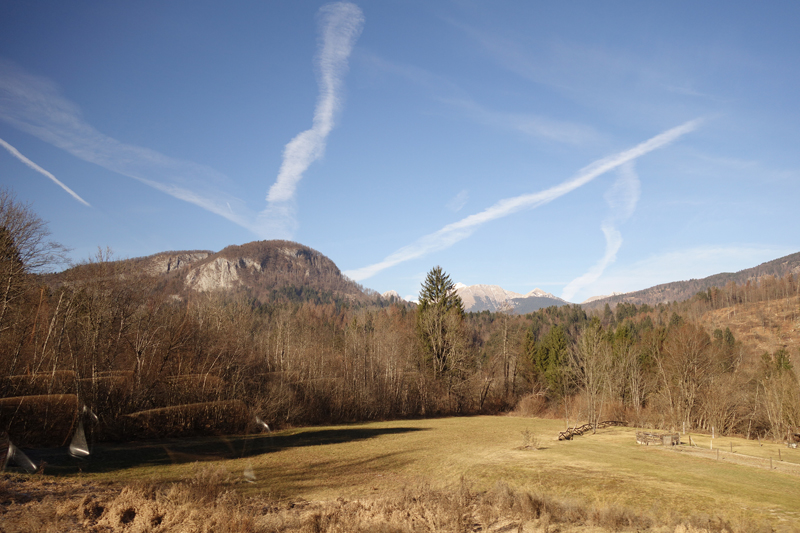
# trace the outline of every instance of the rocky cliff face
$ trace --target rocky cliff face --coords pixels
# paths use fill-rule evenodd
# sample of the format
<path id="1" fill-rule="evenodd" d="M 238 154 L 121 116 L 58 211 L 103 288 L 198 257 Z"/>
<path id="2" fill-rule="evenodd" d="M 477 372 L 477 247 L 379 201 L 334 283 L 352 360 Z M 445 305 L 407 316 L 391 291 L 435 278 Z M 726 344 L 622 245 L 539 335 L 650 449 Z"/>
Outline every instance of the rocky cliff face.
<path id="1" fill-rule="evenodd" d="M 213 254 L 211 251 L 188 251 L 186 252 L 166 252 L 147 257 L 143 259 L 145 266 L 143 267 L 147 273 L 154 275 L 166 274 L 180 270 L 191 266 Z"/>
<path id="2" fill-rule="evenodd" d="M 252 268 L 260 270 L 260 265 L 249 259 L 243 258 L 237 261 L 231 261 L 218 256 L 198 267 L 190 269 L 185 278 L 185 285 L 191 289 L 204 292 L 209 291 L 230 289 L 238 286 L 241 282 L 240 269 Z"/>
<path id="3" fill-rule="evenodd" d="M 108 275 L 117 275 L 123 278 L 133 271 L 162 278 L 161 289 L 179 297 L 188 292 L 226 291 L 231 292 L 245 291 L 249 296 L 265 303 L 275 298 L 302 301 L 332 302 L 337 300 L 366 301 L 374 296 L 343 275 L 333 261 L 317 251 L 294 242 L 276 241 L 259 241 L 227 247 L 219 252 L 203 251 L 174 251 L 109 263 Z M 66 272 L 47 276 L 48 282 L 54 285 L 95 277 L 98 265 L 87 264 L 75 267 Z"/>
<path id="4" fill-rule="evenodd" d="M 256 297 L 265 296 L 271 291 L 286 287 L 303 288 L 352 295 L 361 295 L 362 291 L 358 285 L 343 276 L 337 266 L 328 258 L 315 250 L 299 244 L 287 241 L 258 241 L 240 245 L 230 246 L 189 265 L 181 275 L 187 288 L 194 291 L 234 290 L 241 287 L 247 289 Z"/>

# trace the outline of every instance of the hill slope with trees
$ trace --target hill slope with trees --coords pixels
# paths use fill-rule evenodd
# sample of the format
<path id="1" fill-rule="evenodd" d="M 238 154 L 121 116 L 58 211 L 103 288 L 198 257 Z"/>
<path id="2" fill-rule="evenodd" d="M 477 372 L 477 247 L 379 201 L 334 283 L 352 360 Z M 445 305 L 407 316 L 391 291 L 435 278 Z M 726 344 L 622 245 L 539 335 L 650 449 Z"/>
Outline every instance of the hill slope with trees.
<path id="1" fill-rule="evenodd" d="M 466 313 L 445 271 L 437 266 L 429 272 L 416 307 L 370 295 L 345 278 L 327 258 L 301 245 L 279 241 L 252 243 L 217 252 L 185 252 L 127 261 L 111 261 L 105 256 L 57 275 L 42 276 L 39 270 L 58 257 L 61 248 L 47 241 L 46 225 L 33 212 L 9 199 L 0 205 L 6 211 L 0 263 L 3 286 L 0 315 L 0 426 L 17 445 L 64 445 L 81 426 L 95 438 L 112 440 L 253 431 L 264 421 L 274 427 L 469 413 L 519 412 L 530 415 L 565 418 L 565 424 L 612 419 L 647 427 L 700 431 L 783 438 L 800 423 L 800 398 L 795 360 L 800 356 L 800 285 L 792 274 L 700 291 L 684 302 L 658 305 L 624 303 L 590 312 L 578 305 L 550 307 L 524 315 L 488 312 Z M 230 286 L 192 287 L 208 264 L 227 267 Z M 751 313 L 760 319 L 760 330 L 735 320 Z M 141 268 L 148 261 L 161 267 Z"/>
<path id="2" fill-rule="evenodd" d="M 800 252 L 777 259 L 763 263 L 755 267 L 745 269 L 735 273 L 720 273 L 700 279 L 693 279 L 686 281 L 680 281 L 657 285 L 647 289 L 601 298 L 582 304 L 585 309 L 590 310 L 602 309 L 607 303 L 612 307 L 620 303 L 646 304 L 651 306 L 661 303 L 680 302 L 690 298 L 699 292 L 715 287 L 722 288 L 730 284 L 744 286 L 749 283 L 753 284 L 766 277 L 782 278 L 790 274 L 796 276 L 800 275 Z"/>
<path id="3" fill-rule="evenodd" d="M 104 263 L 120 277 L 134 272 L 148 274 L 169 294 L 182 297 L 198 292 L 222 292 L 229 295 L 244 295 L 261 304 L 279 301 L 288 301 L 324 303 L 338 302 L 363 303 L 380 301 L 377 293 L 361 286 L 346 277 L 332 261 L 318 251 L 294 242 L 279 240 L 250 242 L 242 245 L 231 245 L 218 252 L 198 250 L 192 251 L 171 251 L 133 259 L 113 260 L 108 253 L 101 253 L 91 260 L 62 272 L 43 277 L 45 283 L 54 288 L 67 284 L 74 284 L 96 277 L 97 263 Z"/>

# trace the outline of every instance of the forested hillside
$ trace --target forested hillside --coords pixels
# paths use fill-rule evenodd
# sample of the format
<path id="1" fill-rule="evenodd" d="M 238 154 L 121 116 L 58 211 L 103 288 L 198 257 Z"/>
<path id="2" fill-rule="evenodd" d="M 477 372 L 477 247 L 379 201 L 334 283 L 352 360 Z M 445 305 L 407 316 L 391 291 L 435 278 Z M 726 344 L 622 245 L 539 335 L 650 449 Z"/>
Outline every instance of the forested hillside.
<path id="1" fill-rule="evenodd" d="M 63 444 L 79 420 L 100 440 L 251 431 L 262 427 L 259 420 L 274 427 L 408 417 L 508 412 L 564 418 L 567 423 L 613 419 L 650 427 L 677 428 L 780 437 L 800 422 L 800 403 L 794 359 L 799 358 L 800 302 L 797 279 L 790 275 L 700 292 L 683 303 L 651 306 L 625 303 L 590 313 L 578 305 L 546 308 L 523 316 L 500 313 L 465 313 L 450 278 L 438 267 L 431 270 L 421 290 L 419 306 L 388 302 L 374 294 L 349 292 L 353 287 L 327 258 L 296 244 L 254 243 L 201 257 L 197 251 L 185 267 L 155 272 L 134 261 L 110 261 L 103 257 L 54 277 L 42 277 L 36 270 L 55 257 L 58 247 L 46 241 L 46 228 L 32 211 L 6 200 L 0 254 L 0 280 L 3 288 L 0 315 L 0 428 L 21 444 Z M 261 259 L 238 273 L 241 284 L 188 291 L 197 268 L 243 257 Z M 735 318 L 749 315 L 762 317 L 759 343 Z M 317 271 L 323 285 L 301 284 Z M 288 272 L 284 286 L 269 265 Z"/>
<path id="2" fill-rule="evenodd" d="M 657 285 L 647 289 L 601 298 L 582 304 L 588 310 L 602 309 L 606 304 L 613 306 L 619 303 L 627 303 L 655 305 L 659 303 L 680 302 L 690 298 L 699 292 L 708 290 L 713 287 L 720 288 L 758 284 L 764 278 L 782 278 L 790 274 L 796 277 L 800 274 L 800 252 L 767 262 L 752 268 L 745 269 L 735 273 L 720 273 L 700 279 L 693 279 L 686 281 L 679 281 Z"/>
<path id="3" fill-rule="evenodd" d="M 102 251 L 88 261 L 59 273 L 43 276 L 41 281 L 53 290 L 66 285 L 75 285 L 97 278 L 99 263 L 107 275 L 123 278 L 147 274 L 160 290 L 179 298 L 189 298 L 196 293 L 222 291 L 229 296 L 243 296 L 258 303 L 284 301 L 302 303 L 384 304 L 378 294 L 346 278 L 331 260 L 319 252 L 295 242 L 271 240 L 229 246 L 219 252 L 203 251 L 172 251 L 134 259 L 114 260 L 111 253 Z"/>

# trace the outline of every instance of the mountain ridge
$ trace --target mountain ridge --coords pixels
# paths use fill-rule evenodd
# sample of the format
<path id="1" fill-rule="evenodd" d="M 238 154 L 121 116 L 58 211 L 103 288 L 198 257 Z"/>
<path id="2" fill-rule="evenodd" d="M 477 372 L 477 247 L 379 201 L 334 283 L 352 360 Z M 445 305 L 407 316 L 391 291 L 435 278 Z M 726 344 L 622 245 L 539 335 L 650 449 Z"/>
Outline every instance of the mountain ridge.
<path id="1" fill-rule="evenodd" d="M 96 275 L 96 268 L 107 268 L 106 276 L 124 276 L 127 269 L 162 278 L 164 290 L 180 296 L 193 292 L 223 290 L 235 292 L 243 291 L 256 300 L 266 302 L 277 298 L 299 301 L 371 301 L 407 303 L 396 291 L 388 291 L 382 295 L 347 278 L 332 260 L 312 248 L 292 241 L 278 240 L 264 240 L 228 246 L 217 252 L 205 250 L 166 251 L 143 257 L 78 265 L 59 273 L 41 275 L 47 284 L 54 286 L 64 283 L 73 283 Z M 622 302 L 640 305 L 686 300 L 698 293 L 715 286 L 721 288 L 731 282 L 741 285 L 758 281 L 766 276 L 782 277 L 788 274 L 800 275 L 800 251 L 733 273 L 721 273 L 703 278 L 671 282 L 631 292 L 592 297 L 579 304 L 587 311 L 601 309 L 607 304 L 613 307 Z M 513 314 L 526 314 L 546 307 L 572 304 L 538 288 L 523 295 L 496 285 L 478 284 L 469 286 L 459 282 L 455 286 L 467 312 L 497 312 L 507 305 Z"/>
<path id="2" fill-rule="evenodd" d="M 467 286 L 461 282 L 454 285 L 457 293 L 461 298 L 466 312 L 480 312 L 484 311 L 497 312 L 507 307 L 513 314 L 525 314 L 546 307 L 554 305 L 566 305 L 570 303 L 540 289 L 536 288 L 524 295 L 511 291 L 506 290 L 496 285 L 479 284 Z"/>
<path id="3" fill-rule="evenodd" d="M 63 283 L 75 283 L 93 276 L 97 268 L 102 266 L 108 270 L 108 275 L 123 279 L 132 271 L 146 274 L 161 279 L 168 292 L 181 296 L 193 292 L 208 292 L 220 290 L 235 292 L 243 291 L 262 303 L 276 298 L 297 299 L 364 301 L 373 299 L 377 294 L 346 277 L 332 260 L 316 250 L 296 242 L 280 240 L 266 240 L 228 246 L 217 252 L 202 250 L 160 252 L 149 256 L 98 263 L 87 263 L 75 266 L 60 273 L 46 275 L 44 279 L 48 284 L 56 286 Z"/>
<path id="4" fill-rule="evenodd" d="M 721 288 L 732 282 L 738 285 L 745 285 L 749 282 L 759 282 L 763 277 L 772 276 L 780 278 L 789 274 L 800 275 L 800 251 L 786 256 L 762 263 L 756 266 L 732 273 L 726 272 L 715 274 L 704 278 L 670 282 L 635 291 L 584 301 L 581 305 L 586 311 L 601 308 L 608 304 L 613 308 L 620 303 L 626 303 L 655 305 L 675 301 L 682 301 L 690 298 L 699 292 L 714 287 Z"/>

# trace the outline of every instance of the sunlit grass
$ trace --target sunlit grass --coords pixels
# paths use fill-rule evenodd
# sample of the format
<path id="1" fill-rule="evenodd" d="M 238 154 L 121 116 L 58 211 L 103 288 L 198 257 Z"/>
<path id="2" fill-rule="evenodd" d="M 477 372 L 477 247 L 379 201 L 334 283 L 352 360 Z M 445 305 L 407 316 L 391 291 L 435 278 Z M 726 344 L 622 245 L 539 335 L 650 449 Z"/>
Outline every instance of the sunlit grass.
<path id="1" fill-rule="evenodd" d="M 773 470 L 740 465 L 669 449 L 636 445 L 633 429 L 613 428 L 567 441 L 557 441 L 556 436 L 563 426 L 559 421 L 501 417 L 476 417 L 369 424 L 371 428 L 404 428 L 423 429 L 338 444 L 289 449 L 252 459 L 257 482 L 250 490 L 264 490 L 288 497 L 323 499 L 339 496 L 357 497 L 423 481 L 436 486 L 454 485 L 462 477 L 472 480 L 477 488 L 486 490 L 501 480 L 516 488 L 601 504 L 620 504 L 660 515 L 718 514 L 736 516 L 750 513 L 793 521 L 800 518 L 800 490 L 798 477 Z M 733 439 L 735 450 L 768 457 L 769 451 L 740 439 Z M 540 436 L 541 450 L 522 449 L 522 432 L 526 428 Z M 785 461 L 798 461 L 798 451 L 784 448 L 782 455 Z M 699 447 L 706 443 L 703 437 L 698 437 Z M 715 439 L 719 445 L 732 439 Z"/>
<path id="2" fill-rule="evenodd" d="M 322 428 L 295 429 L 241 439 L 211 439 L 195 442 L 169 441 L 137 452 L 134 445 L 114 467 L 97 465 L 87 469 L 91 478 L 120 480 L 179 479 L 190 474 L 193 461 L 228 457 L 219 462 L 240 480 L 245 469 L 251 467 L 256 481 L 237 485 L 247 494 L 261 493 L 284 499 L 331 500 L 338 498 L 367 498 L 422 485 L 437 488 L 455 487 L 466 478 L 476 490 L 488 490 L 502 482 L 513 488 L 598 506 L 623 506 L 662 520 L 701 515 L 726 517 L 741 524 L 753 519 L 788 525 L 800 521 L 800 476 L 778 469 L 778 445 L 725 437 L 714 439 L 714 447 L 722 449 L 720 461 L 709 448 L 709 436 L 691 435 L 697 446 L 668 448 L 637 445 L 633 428 L 609 428 L 568 441 L 556 441 L 563 421 L 489 416 L 384 422 Z M 782 462 L 790 467 L 800 464 L 800 451 L 781 447 Z M 730 443 L 737 455 L 767 461 L 761 466 L 735 464 L 730 456 Z M 523 448 L 523 433 L 527 429 L 539 439 L 539 449 Z M 772 456 L 775 468 L 769 470 L 768 457 Z M 114 456 L 110 449 L 104 452 L 108 461 Z"/>

